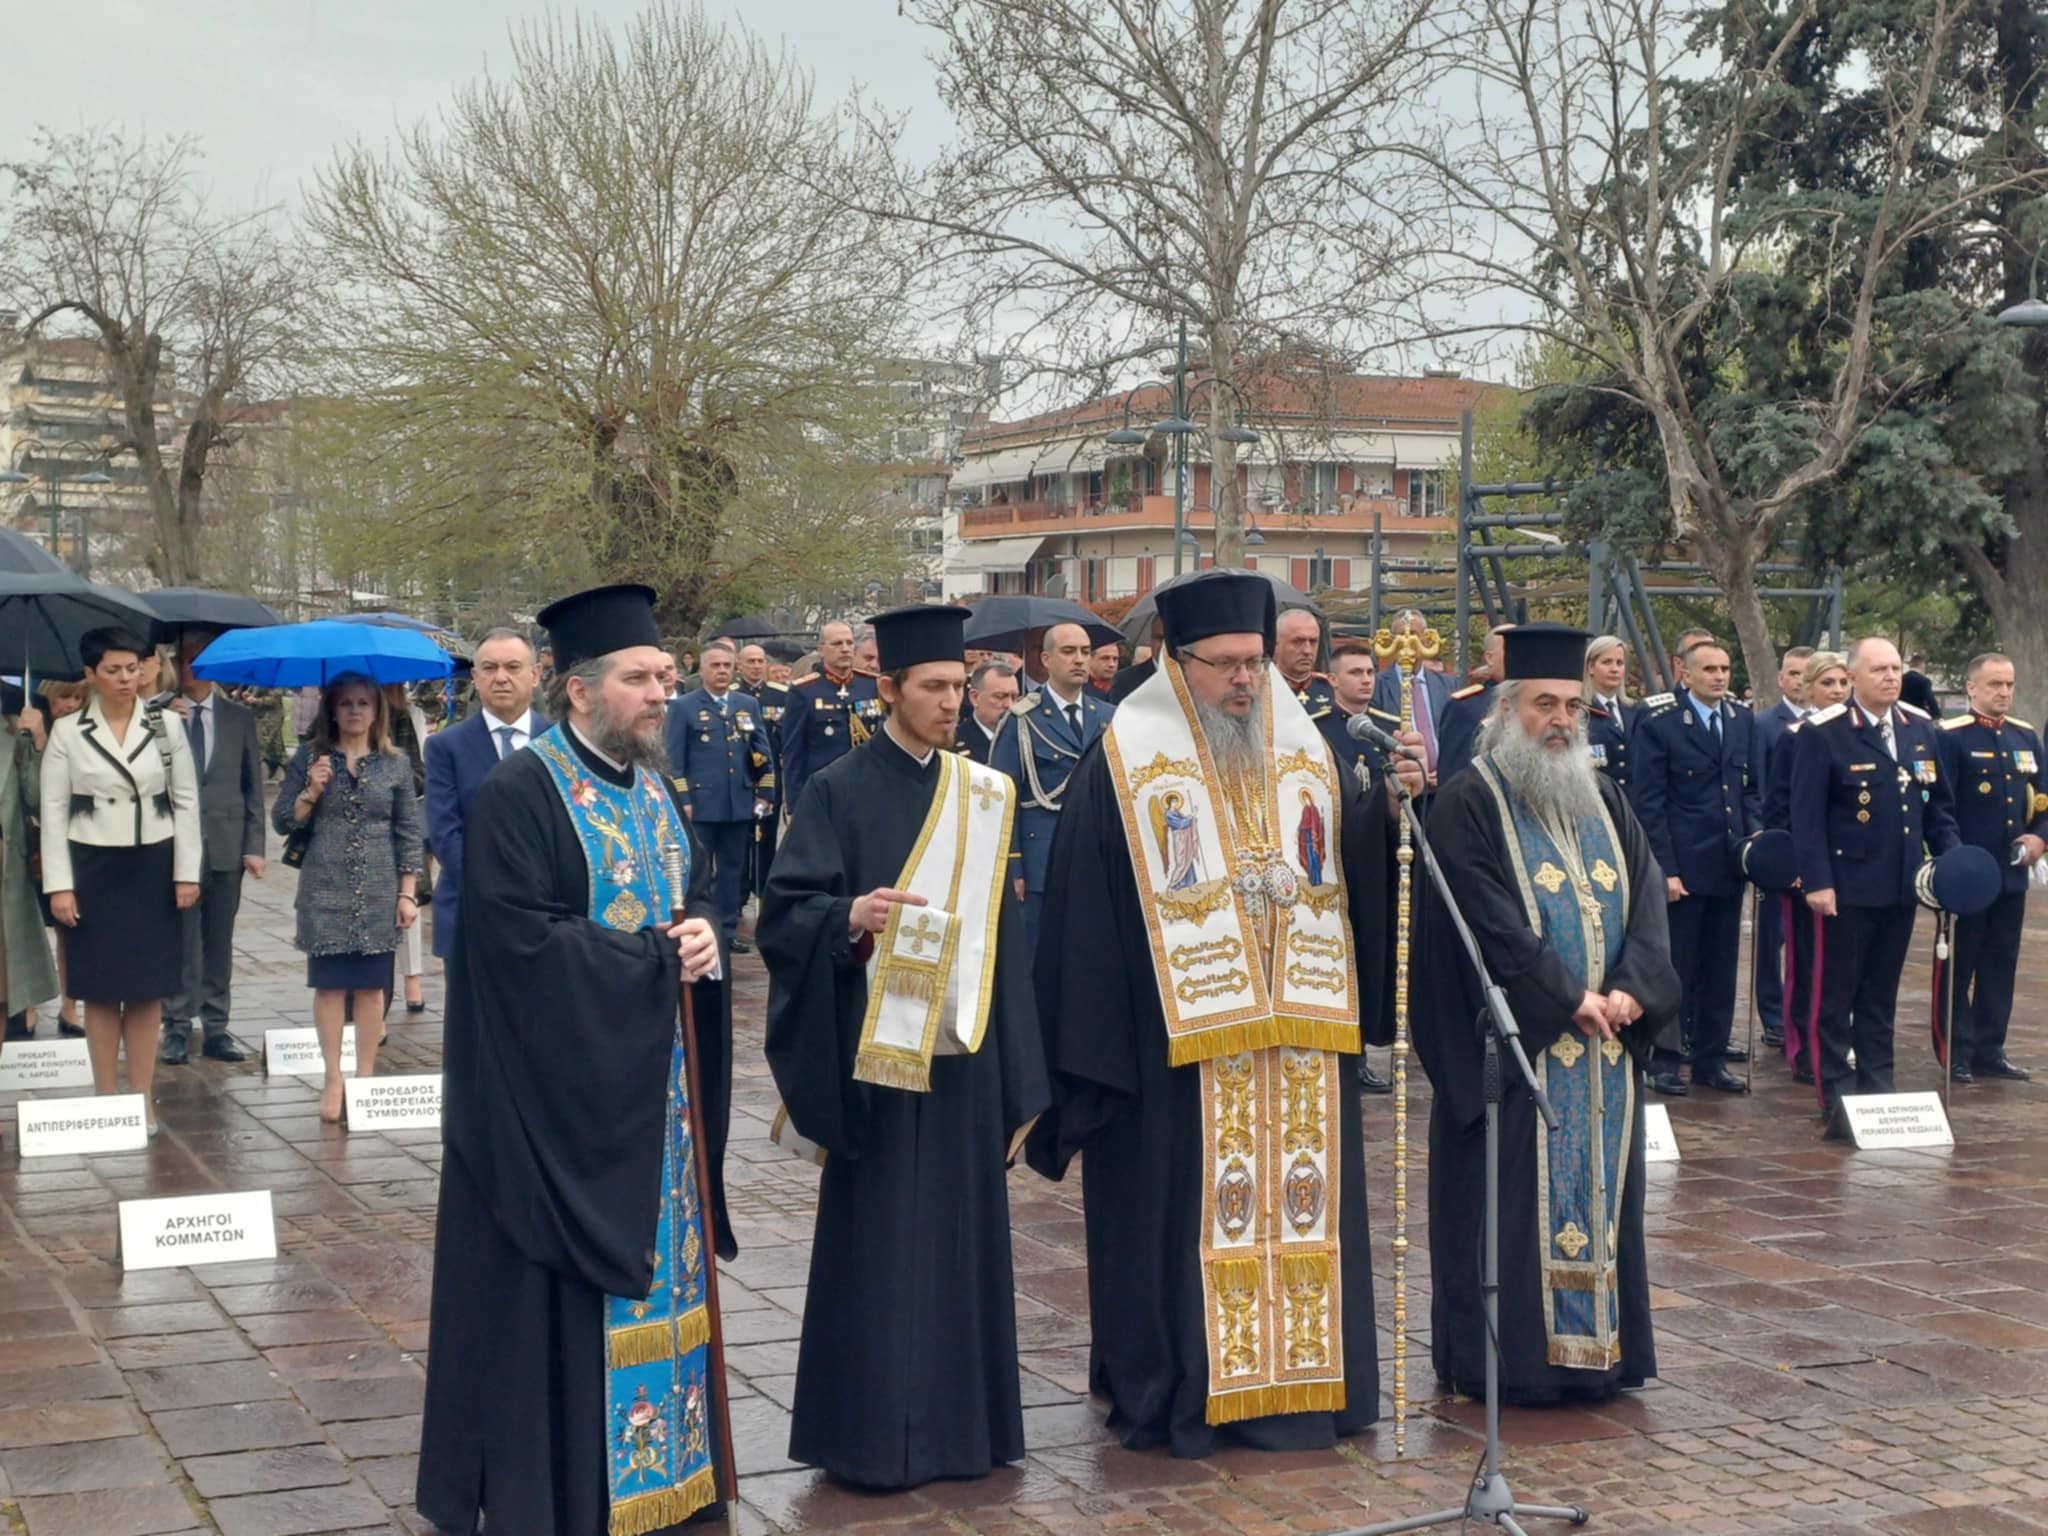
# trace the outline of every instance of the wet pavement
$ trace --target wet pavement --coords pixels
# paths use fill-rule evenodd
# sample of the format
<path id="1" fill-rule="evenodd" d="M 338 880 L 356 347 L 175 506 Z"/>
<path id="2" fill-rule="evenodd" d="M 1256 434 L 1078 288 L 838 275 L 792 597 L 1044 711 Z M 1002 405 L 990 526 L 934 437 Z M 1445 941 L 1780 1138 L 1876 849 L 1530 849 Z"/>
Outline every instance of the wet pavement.
<path id="1" fill-rule="evenodd" d="M 1507 1414 L 1507 1472 L 1524 1501 L 1587 1503 L 1598 1531 L 1877 1533 L 1982 1536 L 2048 1532 L 2048 1085 L 1997 1083 L 1957 1091 L 1955 1151 L 1860 1153 L 1818 1138 L 1810 1093 L 1766 1063 L 1755 1098 L 1696 1097 L 1672 1105 L 1684 1162 L 1651 1170 L 1648 1200 L 1662 1380 L 1609 1406 Z M 164 1133 L 145 1153 L 21 1162 L 8 1100 L 0 1107 L 0 1525 L 31 1536 L 139 1536 L 200 1530 L 230 1536 L 429 1529 L 410 1508 L 422 1391 L 438 1140 L 434 1131 L 352 1136 L 317 1120 L 317 1082 L 266 1079 L 256 1063 L 162 1069 L 158 1099 Z M 1235 1450 L 1199 1464 L 1118 1448 L 1085 1392 L 1087 1330 L 1079 1190 L 1015 1174 L 1012 1209 L 1029 1460 L 985 1479 L 881 1497 L 834 1486 L 786 1461 L 787 1425 L 816 1176 L 765 1141 L 773 1093 L 759 1049 L 765 982 L 756 959 L 740 959 L 737 1108 L 727 1176 L 743 1253 L 722 1278 L 745 1530 L 1016 1536 L 1108 1530 L 1274 1535 L 1335 1531 L 1459 1502 L 1480 1449 L 1477 1405 L 1441 1399 L 1429 1383 L 1426 1330 L 1413 1332 L 1408 1457 L 1395 1461 L 1388 1424 L 1329 1453 L 1271 1456 Z M 124 1275 L 115 1256 L 118 1199 L 256 1187 L 274 1192 L 281 1254 L 276 1261 Z M 235 1023 L 252 1047 L 266 1028 L 309 1024 L 302 961 L 290 947 L 290 872 L 278 870 L 244 899 Z M 1378 1098 L 1366 1113 L 1383 1364 L 1391 1361 L 1391 1108 Z M 1924 1039 L 1928 925 L 1923 919 L 1901 1009 L 1900 1087 L 1936 1086 Z M 394 1013 L 381 1071 L 438 1069 L 441 992 L 433 976 L 426 1015 Z M 1410 1317 L 1427 1322 L 1426 1218 L 1421 1167 L 1414 1169 Z M 2012 1054 L 2048 1067 L 2048 1005 L 2026 999 Z M 2048 946 L 2048 904 L 2038 903 L 2028 953 Z M 1420 1145 L 1427 1091 L 1417 1087 L 1413 1120 Z"/>

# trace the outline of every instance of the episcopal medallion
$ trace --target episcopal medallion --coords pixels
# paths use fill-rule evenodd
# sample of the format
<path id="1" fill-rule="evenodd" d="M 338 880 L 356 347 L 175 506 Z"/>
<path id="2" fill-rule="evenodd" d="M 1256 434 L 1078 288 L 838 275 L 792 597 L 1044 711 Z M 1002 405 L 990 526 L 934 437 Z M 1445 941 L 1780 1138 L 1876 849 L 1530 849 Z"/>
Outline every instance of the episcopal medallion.
<path id="1" fill-rule="evenodd" d="M 1305 1236 L 1313 1231 L 1323 1214 L 1326 1196 L 1325 1180 L 1321 1171 L 1307 1154 L 1299 1155 L 1285 1177 L 1283 1193 L 1287 1217 L 1297 1234 Z"/>
<path id="2" fill-rule="evenodd" d="M 1242 1237 L 1250 1228 L 1256 1208 L 1256 1185 L 1240 1159 L 1232 1159 L 1218 1178 L 1215 1189 L 1217 1225 L 1232 1241 Z"/>

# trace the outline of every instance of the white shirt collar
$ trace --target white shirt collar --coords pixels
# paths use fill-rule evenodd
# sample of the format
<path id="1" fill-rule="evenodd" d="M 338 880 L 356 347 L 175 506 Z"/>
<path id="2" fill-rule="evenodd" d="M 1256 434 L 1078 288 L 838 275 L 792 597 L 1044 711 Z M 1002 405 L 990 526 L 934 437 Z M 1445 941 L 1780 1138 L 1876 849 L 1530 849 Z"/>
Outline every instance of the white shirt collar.
<path id="1" fill-rule="evenodd" d="M 1046 691 L 1051 695 L 1059 709 L 1063 712 L 1080 704 L 1086 689 L 1085 681 L 1081 689 L 1077 691 L 1073 698 L 1069 699 L 1062 695 L 1057 688 L 1048 681 Z"/>
<path id="2" fill-rule="evenodd" d="M 982 724 L 978 716 L 973 716 L 976 726 L 980 728 L 987 739 L 993 742 L 1000 727 L 992 728 Z"/>
<path id="3" fill-rule="evenodd" d="M 487 730 L 494 736 L 499 729 L 509 727 L 517 733 L 531 736 L 531 710 L 524 712 L 515 719 L 506 719 L 498 716 L 485 705 L 482 711 L 487 723 Z"/>
<path id="4" fill-rule="evenodd" d="M 573 722 L 568 722 L 568 728 L 582 746 L 601 762 L 615 772 L 622 773 L 627 772 L 627 766 L 624 762 L 614 759 L 595 747 L 588 737 L 576 727 Z"/>

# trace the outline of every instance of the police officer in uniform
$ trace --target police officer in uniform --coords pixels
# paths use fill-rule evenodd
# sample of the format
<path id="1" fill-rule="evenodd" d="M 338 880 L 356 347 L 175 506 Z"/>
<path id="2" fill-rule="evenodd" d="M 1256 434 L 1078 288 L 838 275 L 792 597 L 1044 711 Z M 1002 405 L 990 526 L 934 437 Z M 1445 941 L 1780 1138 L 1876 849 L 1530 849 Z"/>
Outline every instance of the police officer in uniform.
<path id="1" fill-rule="evenodd" d="M 1587 648 L 1586 689 L 1588 744 L 1594 764 L 1626 792 L 1629 775 L 1629 750 L 1633 735 L 1632 722 L 1634 707 L 1627 695 L 1627 652 L 1624 640 L 1614 635 L 1601 635 L 1590 641 Z M 1672 695 L 1661 695 L 1666 702 L 1675 702 Z"/>
<path id="2" fill-rule="evenodd" d="M 1941 723 L 1942 763 L 1952 785 L 1960 838 L 1992 853 L 2003 870 L 2003 892 L 1986 913 L 1957 920 L 1954 952 L 1952 1077 L 1966 1084 L 1978 1076 L 2025 1080 L 2031 1073 L 2006 1058 L 2005 1041 L 2012 1005 L 2030 869 L 2048 847 L 2048 776 L 2044 776 L 2043 744 L 2034 726 L 2010 716 L 2016 673 L 2010 658 L 1991 652 L 1972 659 L 1965 677 L 1970 712 Z"/>
<path id="3" fill-rule="evenodd" d="M 855 642 L 851 626 L 837 622 L 822 626 L 818 639 L 819 671 L 790 683 L 781 730 L 781 767 L 784 802 L 792 814 L 810 776 L 854 747 L 865 743 L 882 719 L 882 707 L 874 676 L 854 668 Z"/>
<path id="4" fill-rule="evenodd" d="M 700 665 L 700 686 L 679 696 L 668 710 L 665 738 L 679 804 L 711 856 L 723 936 L 730 948 L 744 954 L 750 947 L 735 937 L 753 828 L 774 813 L 777 788 L 773 753 L 758 700 L 732 686 L 738 660 L 731 641 L 716 638 L 706 644 Z"/>
<path id="5" fill-rule="evenodd" d="M 1020 699 L 999 728 L 990 752 L 989 765 L 1011 777 L 1020 801 L 1013 828 L 1013 887 L 1025 906 L 1027 944 L 1035 951 L 1045 878 L 1067 780 L 1083 752 L 1101 736 L 1116 708 L 1086 683 L 1093 644 L 1082 625 L 1062 622 L 1045 630 L 1041 648 L 1046 685 Z"/>
<path id="6" fill-rule="evenodd" d="M 1331 706 L 1334 695 L 1330 678 L 1314 669 L 1321 643 L 1321 625 L 1316 613 L 1306 609 L 1294 608 L 1283 611 L 1278 618 L 1273 665 L 1311 716 Z"/>
<path id="7" fill-rule="evenodd" d="M 767 653 L 758 643 L 742 646 L 738 654 L 739 685 L 759 701 L 778 784 L 783 783 L 781 761 L 781 728 L 788 706 L 789 684 L 770 680 Z M 780 816 L 779 811 L 757 821 L 748 855 L 742 900 L 765 889 L 778 838 Z"/>
<path id="8" fill-rule="evenodd" d="M 1747 1089 L 1727 1068 L 1728 1061 L 1747 1061 L 1745 1050 L 1730 1046 L 1745 882 L 1740 863 L 1741 843 L 1762 827 L 1762 786 L 1756 768 L 1755 718 L 1726 697 L 1732 669 L 1727 651 L 1709 639 L 1695 643 L 1683 656 L 1687 686 L 1681 697 L 1647 708 L 1638 720 L 1627 793 L 1666 877 L 1673 961 L 1682 985 L 1681 1032 L 1691 1048 L 1692 1084 L 1737 1094 Z M 1685 1094 L 1678 1054 L 1661 1049 L 1653 1056 L 1651 1085 L 1659 1094 Z"/>
<path id="9" fill-rule="evenodd" d="M 1831 1121 L 1847 1093 L 1886 1093 L 1893 1090 L 1893 1026 L 1899 984 L 1917 909 L 1914 879 L 1926 856 L 1944 854 L 1959 843 L 1951 778 L 1940 767 L 1939 733 L 1924 714 L 1898 701 L 1903 668 L 1896 648 L 1880 637 L 1859 641 L 1850 652 L 1851 699 L 1810 716 L 1793 743 L 1790 820 L 1806 902 L 1824 921 L 1819 1033 L 1821 1087 Z"/>

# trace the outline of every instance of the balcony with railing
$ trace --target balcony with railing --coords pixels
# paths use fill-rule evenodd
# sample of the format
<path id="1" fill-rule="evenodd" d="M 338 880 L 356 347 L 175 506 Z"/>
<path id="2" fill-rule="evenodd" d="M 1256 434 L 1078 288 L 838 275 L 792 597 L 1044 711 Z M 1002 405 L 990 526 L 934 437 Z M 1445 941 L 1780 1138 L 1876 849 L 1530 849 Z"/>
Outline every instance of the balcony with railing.
<path id="1" fill-rule="evenodd" d="M 963 539 L 1092 534 L 1125 531 L 1171 531 L 1174 523 L 1174 497 L 1134 494 L 1122 498 L 1068 505 L 1039 501 L 999 503 L 960 511 L 960 534 Z M 1407 503 L 1394 497 L 1341 496 L 1336 510 L 1324 512 L 1253 504 L 1250 517 L 1263 532 L 1371 533 L 1376 512 L 1386 533 L 1429 535 L 1455 531 L 1455 516 L 1411 516 Z M 1186 526 L 1197 531 L 1214 528 L 1214 512 L 1206 505 L 1187 509 Z"/>

